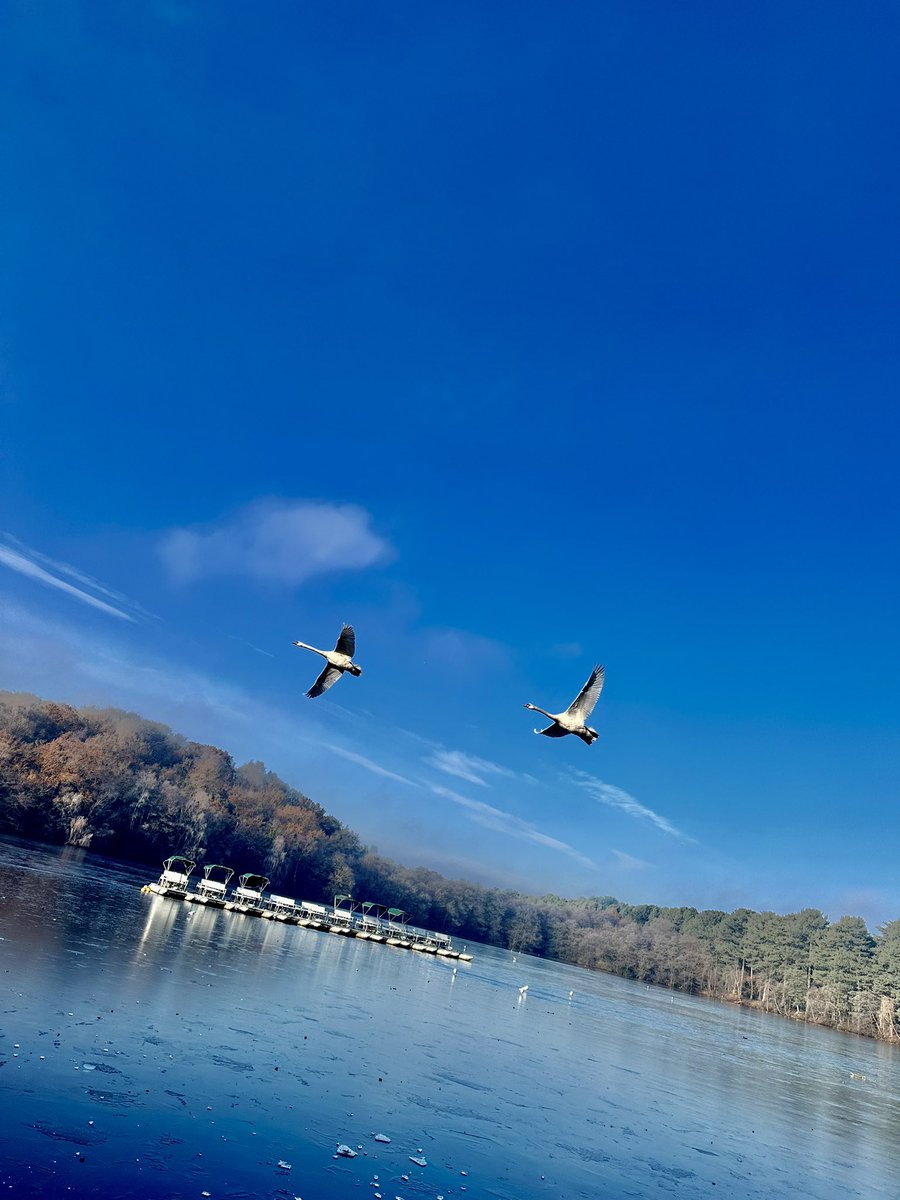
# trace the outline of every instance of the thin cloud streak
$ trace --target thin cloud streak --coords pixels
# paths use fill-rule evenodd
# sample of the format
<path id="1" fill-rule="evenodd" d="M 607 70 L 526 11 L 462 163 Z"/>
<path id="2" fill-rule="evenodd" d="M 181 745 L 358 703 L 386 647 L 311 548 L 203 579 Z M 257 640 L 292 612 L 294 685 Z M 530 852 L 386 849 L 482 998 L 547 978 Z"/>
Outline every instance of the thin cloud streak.
<path id="1" fill-rule="evenodd" d="M 645 869 L 651 867 L 650 863 L 618 850 L 612 848 L 611 852 L 618 861 L 620 865 L 628 869 Z"/>
<path id="2" fill-rule="evenodd" d="M 118 619 L 135 624 L 135 618 L 118 608 L 74 585 L 69 583 L 48 571 L 30 558 L 8 546 L 0 545 L 0 562 L 14 572 L 62 592 L 81 602 Z"/>
<path id="3" fill-rule="evenodd" d="M 433 793 L 466 809 L 471 815 L 471 819 L 486 828 L 564 853 L 586 867 L 596 871 L 596 864 L 589 858 L 567 843 L 543 833 L 535 827 L 521 818 L 480 801 L 470 799 L 451 789 L 438 785 L 430 785 Z"/>
<path id="4" fill-rule="evenodd" d="M 664 832 L 687 842 L 695 842 L 696 840 L 681 832 L 666 819 L 641 803 L 635 798 L 623 790 L 593 777 L 581 771 L 573 770 L 571 776 L 575 783 L 598 801 L 610 807 L 619 809 L 636 818 L 648 820 Z"/>
<path id="5" fill-rule="evenodd" d="M 416 788 L 422 787 L 418 783 L 383 767 L 371 759 L 365 756 L 330 743 L 321 743 L 325 748 L 345 759 L 379 776 Z"/>
<path id="6" fill-rule="evenodd" d="M 458 750 L 449 750 L 439 747 L 432 755 L 422 760 L 428 765 L 443 772 L 480 786 L 490 786 L 482 776 L 490 775 L 513 779 L 518 777 L 517 773 L 498 764 Z"/>
<path id="7" fill-rule="evenodd" d="M 270 652 L 265 650 L 246 640 L 235 635 L 227 634 L 226 636 L 231 640 L 246 646 L 261 655 L 274 659 L 276 656 Z"/>

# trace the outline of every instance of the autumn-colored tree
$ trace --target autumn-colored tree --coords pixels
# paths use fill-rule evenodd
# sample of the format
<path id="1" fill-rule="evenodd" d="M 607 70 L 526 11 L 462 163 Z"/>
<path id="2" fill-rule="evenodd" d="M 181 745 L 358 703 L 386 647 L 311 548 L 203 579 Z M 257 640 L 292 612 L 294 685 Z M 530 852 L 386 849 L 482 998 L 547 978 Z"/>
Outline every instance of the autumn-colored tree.
<path id="1" fill-rule="evenodd" d="M 740 909 L 730 913 L 689 907 L 623 903 L 610 895 L 565 899 L 555 895 L 539 897 L 447 878 L 422 866 L 402 866 L 363 846 L 354 832 L 256 760 L 238 767 L 224 750 L 186 740 L 164 726 L 115 709 L 75 708 L 24 694 L 0 693 L 0 830 L 61 843 L 67 841 L 135 861 L 155 864 L 172 853 L 269 875 L 274 888 L 303 899 L 329 901 L 336 893 L 399 908 L 417 925 L 524 953 L 533 953 L 651 983 L 757 1005 L 770 1011 L 890 1040 L 900 1034 L 900 921 L 889 922 L 873 937 L 860 917 L 843 917 L 832 925 L 817 908 L 786 915 Z"/>

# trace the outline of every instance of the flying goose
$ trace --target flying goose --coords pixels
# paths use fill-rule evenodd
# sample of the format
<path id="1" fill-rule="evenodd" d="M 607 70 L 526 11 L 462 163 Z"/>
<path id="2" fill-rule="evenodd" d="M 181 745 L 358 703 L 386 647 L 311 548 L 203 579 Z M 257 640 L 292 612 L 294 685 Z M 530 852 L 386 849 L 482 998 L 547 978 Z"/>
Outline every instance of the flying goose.
<path id="1" fill-rule="evenodd" d="M 305 695 L 310 698 L 315 698 L 321 695 L 333 685 L 345 671 L 359 677 L 362 671 L 360 666 L 352 662 L 352 657 L 355 652 L 355 633 L 352 626 L 344 624 L 333 651 L 325 651 L 299 641 L 292 642 L 295 646 L 307 649 L 326 658 L 327 665 Z"/>
<path id="2" fill-rule="evenodd" d="M 530 703 L 525 703 L 524 708 L 541 713 L 552 721 L 551 725 L 544 729 L 534 729 L 535 733 L 550 737 L 560 737 L 570 734 L 574 734 L 590 746 L 598 736 L 597 731 L 587 726 L 585 722 L 592 712 L 600 695 L 604 681 L 604 666 L 595 666 L 588 680 L 572 704 L 562 713 L 552 714 Z"/>

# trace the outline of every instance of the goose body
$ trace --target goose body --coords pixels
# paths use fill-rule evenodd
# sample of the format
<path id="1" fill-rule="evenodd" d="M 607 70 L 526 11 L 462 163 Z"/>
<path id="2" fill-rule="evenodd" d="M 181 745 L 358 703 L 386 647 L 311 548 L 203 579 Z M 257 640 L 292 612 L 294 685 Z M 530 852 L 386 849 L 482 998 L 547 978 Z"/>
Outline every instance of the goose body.
<path id="1" fill-rule="evenodd" d="M 523 705 L 527 709 L 539 712 L 553 722 L 546 728 L 533 730 L 537 734 L 550 737 L 562 737 L 572 733 L 590 746 L 599 736 L 597 732 L 586 724 L 599 698 L 604 682 L 604 666 L 595 666 L 588 680 L 570 706 L 561 713 L 553 714 L 530 703 Z"/>
<path id="2" fill-rule="evenodd" d="M 315 698 L 321 695 L 327 690 L 346 672 L 358 677 L 362 672 L 362 668 L 351 660 L 355 650 L 355 633 L 352 626 L 344 624 L 334 649 L 327 651 L 299 641 L 292 642 L 295 646 L 309 650 L 325 658 L 327 664 L 306 694 L 308 698 Z"/>

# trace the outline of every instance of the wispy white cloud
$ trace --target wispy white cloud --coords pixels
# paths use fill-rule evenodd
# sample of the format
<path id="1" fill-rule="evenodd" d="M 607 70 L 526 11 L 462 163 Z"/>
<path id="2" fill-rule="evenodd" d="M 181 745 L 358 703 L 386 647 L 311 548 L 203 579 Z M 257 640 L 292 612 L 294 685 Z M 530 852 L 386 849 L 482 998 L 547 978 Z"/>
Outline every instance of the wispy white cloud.
<path id="1" fill-rule="evenodd" d="M 118 599 L 122 599 L 93 580 L 65 564 L 56 562 L 27 548 L 16 541 L 15 545 L 0 544 L 0 563 L 16 573 L 59 591 L 82 603 L 116 618 L 132 623 L 136 619 L 127 612 L 92 593 L 96 592 Z M 65 573 L 71 578 L 77 578 L 85 585 L 81 588 L 59 577 Z"/>
<path id="2" fill-rule="evenodd" d="M 225 635 L 231 640 L 239 643 L 253 650 L 259 654 L 274 659 L 276 656 L 270 652 L 259 647 L 245 639 L 229 634 Z"/>
<path id="3" fill-rule="evenodd" d="M 618 861 L 621 866 L 630 870 L 640 870 L 648 868 L 652 865 L 645 861 L 618 850 L 612 848 L 611 852 Z"/>
<path id="4" fill-rule="evenodd" d="M 348 761 L 352 762 L 377 775 L 416 788 L 422 786 L 416 782 L 385 768 L 370 758 L 358 753 L 330 743 L 321 743 L 325 748 Z"/>
<path id="5" fill-rule="evenodd" d="M 119 635 L 100 634 L 63 620 L 49 620 L 0 596 L 0 661 L 4 666 L 4 683 L 11 683 L 53 698 L 63 698 L 76 703 L 110 704 L 141 711 L 154 719 L 173 721 L 184 715 L 196 720 L 200 737 L 206 736 L 202 727 L 222 720 L 244 727 L 256 702 L 242 689 L 179 664 L 170 663 L 145 650 L 135 654 L 127 639 Z M 262 708 L 260 718 L 272 728 L 276 713 Z"/>
<path id="6" fill-rule="evenodd" d="M 518 777 L 516 772 L 490 761 L 461 751 L 439 748 L 422 761 L 443 772 L 481 786 L 489 786 L 484 776 L 492 776 L 513 779 Z"/>
<path id="7" fill-rule="evenodd" d="M 173 581 L 186 583 L 216 575 L 244 575 L 256 579 L 295 586 L 318 575 L 347 570 L 359 570 L 386 562 L 395 555 L 390 543 L 373 531 L 371 515 L 358 506 L 303 500 L 258 499 L 217 524 L 169 530 L 160 541 L 159 554 Z"/>
<path id="8" fill-rule="evenodd" d="M 610 807 L 619 809 L 636 818 L 648 820 L 664 832 L 688 842 L 696 840 L 681 832 L 664 817 L 656 813 L 625 791 L 578 770 L 574 770 L 569 774 L 575 783 L 598 801 Z"/>
<path id="9" fill-rule="evenodd" d="M 472 820 L 486 828 L 564 853 L 582 865 L 591 869 L 596 869 L 596 865 L 591 859 L 569 844 L 542 832 L 533 825 L 519 817 L 477 800 L 473 800 L 451 789 L 438 785 L 431 785 L 431 790 L 437 795 L 451 801 L 468 811 Z"/>

